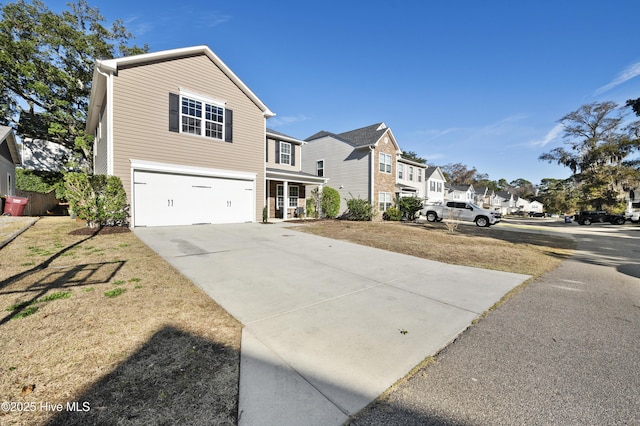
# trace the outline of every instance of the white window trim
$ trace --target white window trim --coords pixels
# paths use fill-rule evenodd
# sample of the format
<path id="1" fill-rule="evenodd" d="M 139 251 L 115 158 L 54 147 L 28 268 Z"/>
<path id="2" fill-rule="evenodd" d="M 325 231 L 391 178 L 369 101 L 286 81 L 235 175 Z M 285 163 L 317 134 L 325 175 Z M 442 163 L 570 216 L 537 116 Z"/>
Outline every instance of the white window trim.
<path id="1" fill-rule="evenodd" d="M 382 173 L 391 174 L 392 172 L 392 157 L 390 154 L 382 153 L 383 152 L 379 153 L 379 171 Z"/>
<path id="2" fill-rule="evenodd" d="M 412 166 L 409 166 L 408 169 L 408 179 L 409 181 L 413 181 L 414 179 L 414 170 Z"/>
<path id="3" fill-rule="evenodd" d="M 404 179 L 404 166 L 403 164 L 399 164 L 397 165 L 398 171 L 398 179 Z"/>
<path id="4" fill-rule="evenodd" d="M 288 188 L 288 193 L 289 191 L 288 198 L 288 207 L 291 208 L 296 208 L 298 207 L 299 197 L 300 192 L 299 191 L 299 186 L 295 185 L 289 185 Z M 291 195 L 292 189 L 296 189 L 297 195 L 295 196 Z"/>
<path id="5" fill-rule="evenodd" d="M 297 208 L 299 203 L 299 195 L 300 193 L 298 185 L 288 185 L 287 208 Z M 276 184 L 276 209 L 282 209 L 285 200 L 284 193 L 284 184 Z M 297 193 L 297 196 L 291 196 L 292 188 L 294 188 Z"/>
<path id="6" fill-rule="evenodd" d="M 393 201 L 392 194 L 388 192 L 379 192 L 378 197 L 378 207 L 379 211 L 385 211 L 389 208 L 392 207 Z M 382 207 L 381 209 L 381 204 L 385 204 Z"/>
<path id="7" fill-rule="evenodd" d="M 323 159 L 321 159 L 316 161 L 316 175 L 320 177 L 324 177 L 325 164 L 325 160 Z M 319 163 L 322 163 L 322 168 L 318 167 Z M 322 175 L 318 174 L 318 173 L 321 169 L 322 171 Z"/>
<path id="8" fill-rule="evenodd" d="M 288 142 L 279 141 L 279 163 L 282 164 L 291 165 L 292 161 L 292 144 Z M 289 147 L 289 152 L 284 154 L 283 150 L 284 145 Z M 283 155 L 288 155 L 289 159 L 287 162 L 283 161 Z"/>
<path id="9" fill-rule="evenodd" d="M 179 100 L 179 132 L 182 134 L 216 140 L 224 140 L 225 136 L 226 122 L 225 123 L 226 113 L 226 102 L 180 89 Z M 184 114 L 182 109 L 184 97 L 201 104 L 201 117 Z M 183 127 L 183 116 L 195 118 L 200 121 L 199 133 L 184 132 Z M 205 118 L 206 110 L 206 105 L 208 105 L 222 109 L 222 123 L 212 120 L 208 120 Z M 206 135 L 206 122 L 221 124 L 220 138 Z"/>

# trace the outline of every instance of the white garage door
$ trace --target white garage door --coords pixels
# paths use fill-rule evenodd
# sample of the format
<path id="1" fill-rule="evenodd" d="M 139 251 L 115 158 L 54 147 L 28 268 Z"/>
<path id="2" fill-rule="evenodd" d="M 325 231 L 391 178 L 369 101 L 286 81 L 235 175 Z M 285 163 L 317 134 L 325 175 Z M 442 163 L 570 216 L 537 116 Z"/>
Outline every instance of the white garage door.
<path id="1" fill-rule="evenodd" d="M 133 174 L 134 181 L 133 208 L 134 222 L 135 226 L 164 226 L 212 223 L 235 223 L 250 222 L 254 220 L 255 212 L 254 203 L 255 199 L 254 188 L 254 181 L 156 172 L 135 170 Z"/>

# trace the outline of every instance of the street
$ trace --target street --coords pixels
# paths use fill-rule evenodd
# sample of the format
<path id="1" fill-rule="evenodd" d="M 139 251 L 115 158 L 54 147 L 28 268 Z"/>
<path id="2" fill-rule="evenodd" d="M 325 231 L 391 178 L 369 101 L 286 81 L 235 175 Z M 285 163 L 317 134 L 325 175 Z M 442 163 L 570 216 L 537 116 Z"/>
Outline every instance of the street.
<path id="1" fill-rule="evenodd" d="M 406 382 L 400 384 L 383 400 L 361 413 L 351 424 L 358 425 L 552 425 L 640 425 L 640 265 L 640 224 L 628 224 L 620 226 L 596 224 L 588 226 L 532 219 L 517 221 L 574 235 L 577 242 L 576 254 L 554 271 L 533 282 L 462 335 L 435 357 L 435 362 L 422 368 Z"/>

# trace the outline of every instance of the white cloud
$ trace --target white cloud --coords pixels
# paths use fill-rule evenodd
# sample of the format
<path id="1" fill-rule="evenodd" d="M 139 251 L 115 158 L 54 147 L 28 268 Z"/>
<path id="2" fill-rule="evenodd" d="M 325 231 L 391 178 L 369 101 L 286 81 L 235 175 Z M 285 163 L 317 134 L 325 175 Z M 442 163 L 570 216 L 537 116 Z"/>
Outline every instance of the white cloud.
<path id="1" fill-rule="evenodd" d="M 199 18 L 199 23 L 206 27 L 212 28 L 223 24 L 231 20 L 231 15 L 226 14 L 222 14 L 216 11 L 204 15 Z"/>
<path id="2" fill-rule="evenodd" d="M 564 128 L 563 124 L 559 123 L 550 130 L 545 136 L 545 137 L 539 140 L 530 141 L 530 145 L 535 146 L 543 147 L 553 141 L 557 139 L 562 132 Z"/>
<path id="3" fill-rule="evenodd" d="M 629 80 L 634 78 L 640 74 L 640 62 L 636 62 L 625 69 L 611 82 L 597 89 L 593 94 L 598 95 L 610 90 L 619 85 Z"/>
<path id="4" fill-rule="evenodd" d="M 269 119 L 267 123 L 268 127 L 274 128 L 289 125 L 291 124 L 305 121 L 309 119 L 308 117 L 301 114 L 294 116 L 277 116 Z"/>

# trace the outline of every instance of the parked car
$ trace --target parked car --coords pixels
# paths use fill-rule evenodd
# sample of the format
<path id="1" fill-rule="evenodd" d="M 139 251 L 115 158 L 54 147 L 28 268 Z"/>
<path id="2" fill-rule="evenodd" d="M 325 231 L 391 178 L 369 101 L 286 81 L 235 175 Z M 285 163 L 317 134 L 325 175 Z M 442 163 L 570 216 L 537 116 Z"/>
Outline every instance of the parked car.
<path id="1" fill-rule="evenodd" d="M 581 211 L 574 216 L 575 221 L 582 225 L 590 225 L 593 223 L 602 223 L 607 222 L 618 225 L 624 224 L 626 219 L 624 215 L 616 214 L 610 214 L 606 211 Z"/>
<path id="2" fill-rule="evenodd" d="M 640 222 L 640 203 L 633 203 L 626 209 L 625 214 L 626 219 L 634 223 Z"/>
<path id="3" fill-rule="evenodd" d="M 500 212 L 484 209 L 470 202 L 456 202 L 450 201 L 443 205 L 429 205 L 425 206 L 422 212 L 429 222 L 441 221 L 444 219 L 451 219 L 465 221 L 475 222 L 478 227 L 488 227 L 501 221 L 501 216 Z"/>
<path id="4" fill-rule="evenodd" d="M 536 212 L 532 211 L 530 212 L 529 213 L 529 217 L 545 217 L 545 213 L 541 212 Z"/>

